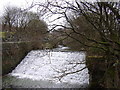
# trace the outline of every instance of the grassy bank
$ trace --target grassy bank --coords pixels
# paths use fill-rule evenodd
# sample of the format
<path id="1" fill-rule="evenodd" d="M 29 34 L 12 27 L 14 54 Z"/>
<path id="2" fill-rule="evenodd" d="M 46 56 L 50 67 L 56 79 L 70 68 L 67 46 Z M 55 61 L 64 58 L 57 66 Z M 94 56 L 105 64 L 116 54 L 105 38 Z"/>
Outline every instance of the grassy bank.
<path id="1" fill-rule="evenodd" d="M 29 51 L 37 49 L 42 49 L 42 47 L 41 43 L 37 42 L 4 42 L 6 43 L 2 43 L 2 75 L 4 75 L 11 72 L 21 61 L 27 54 Z"/>

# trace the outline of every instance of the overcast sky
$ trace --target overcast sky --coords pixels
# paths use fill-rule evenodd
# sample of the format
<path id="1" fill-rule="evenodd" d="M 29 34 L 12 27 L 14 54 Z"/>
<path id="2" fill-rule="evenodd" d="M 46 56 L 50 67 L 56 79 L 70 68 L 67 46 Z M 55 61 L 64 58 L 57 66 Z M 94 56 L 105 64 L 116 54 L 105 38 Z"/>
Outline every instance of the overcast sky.
<path id="1" fill-rule="evenodd" d="M 25 8 L 29 7 L 32 3 L 34 1 L 34 3 L 39 2 L 43 2 L 47 0 L 1 0 L 0 1 L 0 16 L 2 16 L 4 12 L 4 8 L 8 6 L 16 6 L 21 8 Z M 50 19 L 52 22 L 53 19 L 58 17 L 59 16 L 55 16 L 53 17 L 51 16 L 50 18 L 46 20 L 46 24 L 47 22 L 48 24 Z M 32 10 L 35 11 L 35 9 Z M 58 21 L 57 22 L 58 24 Z M 55 21 L 55 23 L 56 23 L 56 22 Z"/>
<path id="2" fill-rule="evenodd" d="M 26 8 L 31 5 L 33 1 L 36 2 L 42 2 L 46 0 L 0 0 L 0 17 L 2 15 L 4 11 L 4 7 L 9 6 L 15 6 L 23 8 Z"/>
<path id="3" fill-rule="evenodd" d="M 33 1 L 36 2 L 43 2 L 47 0 L 0 0 L 0 17 L 2 15 L 4 11 L 4 7 L 9 6 L 15 6 L 23 8 L 26 8 L 31 5 Z"/>
<path id="4" fill-rule="evenodd" d="M 0 0 L 0 15 L 2 15 L 4 11 L 4 7 L 8 6 L 8 5 L 12 6 L 12 5 L 23 8 L 27 7 L 31 5 L 33 1 L 36 2 L 43 2 L 47 0 Z M 120 1 L 118 0 L 110 0 L 113 1 Z M 86 0 L 89 1 L 95 1 L 93 0 Z M 83 1 L 84 1 L 85 0 L 83 0 Z M 108 1 L 109 0 L 107 0 L 107 1 Z"/>
<path id="5" fill-rule="evenodd" d="M 4 13 L 4 8 L 8 6 L 16 6 L 21 8 L 26 8 L 29 7 L 32 4 L 32 2 L 36 3 L 36 2 L 43 2 L 47 0 L 0 0 L 0 16 L 2 16 L 3 13 Z M 58 17 L 57 15 L 55 16 L 55 15 L 53 17 L 50 17 L 49 19 L 46 20 L 47 23 L 49 23 L 49 20 L 51 20 L 51 21 Z M 58 21 L 55 22 L 55 23 L 58 23 Z M 90 0 L 90 1 L 94 1 L 94 0 Z M 51 0 L 52 2 L 53 0 Z M 35 9 L 33 9 L 35 11 Z M 89 0 L 86 0 L 89 1 Z M 61 23 L 61 20 L 60 20 Z M 59 0 L 58 0 L 59 1 Z M 68 0 L 69 1 L 69 0 Z M 71 1 L 71 0 L 70 0 Z"/>

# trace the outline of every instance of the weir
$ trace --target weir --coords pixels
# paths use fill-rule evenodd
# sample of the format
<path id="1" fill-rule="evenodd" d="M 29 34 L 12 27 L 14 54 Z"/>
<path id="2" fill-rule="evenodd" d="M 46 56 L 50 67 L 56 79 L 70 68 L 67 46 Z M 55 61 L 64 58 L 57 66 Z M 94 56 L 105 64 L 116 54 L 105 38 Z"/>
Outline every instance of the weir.
<path id="1" fill-rule="evenodd" d="M 89 78 L 88 69 L 86 68 L 78 72 L 77 71 L 87 66 L 83 63 L 85 63 L 85 60 L 86 62 L 85 57 L 86 57 L 84 52 L 72 52 L 66 51 L 68 52 L 63 51 L 59 51 L 55 50 L 51 51 L 52 50 L 34 50 L 30 52 L 27 55 L 21 62 L 8 76 L 14 78 L 13 82 L 9 83 L 14 87 L 26 87 L 30 88 L 31 87 L 36 88 L 36 86 L 39 88 L 75 88 L 85 88 L 89 83 Z M 18 81 L 19 83 L 19 84 L 16 85 L 14 81 L 15 79 L 17 83 Z M 10 82 L 6 79 L 3 84 L 7 82 L 5 81 Z M 27 83 L 27 87 L 24 83 L 22 82 L 26 82 Z M 20 82 L 21 83 L 23 83 L 21 86 Z M 8 83 L 7 86 L 8 87 L 9 87 Z M 38 83 L 39 81 L 41 83 Z M 74 73 L 75 71 L 76 73 Z M 31 85 L 30 83 L 31 81 Z M 34 87 L 34 83 L 35 85 Z M 83 64 L 80 64 L 81 63 Z"/>

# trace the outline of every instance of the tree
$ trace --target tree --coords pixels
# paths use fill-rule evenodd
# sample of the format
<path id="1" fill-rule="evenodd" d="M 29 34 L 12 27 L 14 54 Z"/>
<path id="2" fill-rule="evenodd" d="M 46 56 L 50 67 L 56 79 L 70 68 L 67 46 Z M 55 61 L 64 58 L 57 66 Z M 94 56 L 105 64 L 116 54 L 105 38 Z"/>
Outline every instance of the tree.
<path id="1" fill-rule="evenodd" d="M 41 37 L 46 34 L 47 30 L 47 25 L 44 21 L 37 19 L 33 19 L 29 21 L 27 28 L 28 29 L 27 32 L 29 36 L 30 34 L 30 37 L 34 39 L 35 40 L 40 40 L 40 36 Z M 33 37 L 31 37 L 31 36 L 32 36 Z"/>
<path id="2" fill-rule="evenodd" d="M 45 33 L 47 32 L 47 24 L 42 20 L 40 20 L 39 15 L 36 13 L 29 11 L 21 10 L 21 8 L 13 7 L 7 7 L 5 10 L 5 14 L 4 12 L 3 17 L 2 24 L 3 28 L 2 28 L 6 35 L 6 37 L 2 40 L 5 41 L 28 41 L 35 40 L 37 41 L 39 37 L 39 40 L 43 38 Z"/>
<path id="3" fill-rule="evenodd" d="M 120 43 L 119 19 L 120 21 L 119 8 L 120 4 L 116 2 L 97 2 L 93 3 L 85 2 L 80 2 L 79 0 L 75 0 L 75 2 L 73 3 L 70 2 L 65 0 L 66 1 L 59 1 L 59 3 L 56 1 L 52 1 L 52 2 L 48 0 L 47 3 L 47 5 L 40 5 L 46 8 L 45 9 L 47 8 L 50 12 L 54 14 L 57 14 L 61 17 L 57 17 L 56 21 L 57 20 L 60 19 L 64 17 L 67 23 L 67 25 L 59 24 L 54 24 L 54 27 L 51 29 L 54 29 L 59 26 L 63 27 L 63 28 L 71 30 L 72 32 L 69 33 L 65 32 L 68 36 L 74 39 L 85 46 L 93 48 L 96 48 L 103 51 L 104 53 L 108 54 L 109 51 L 110 56 L 112 56 L 117 59 L 119 60 L 120 58 L 119 54 L 120 54 Z M 73 23 L 73 17 L 76 19 L 78 19 L 78 17 L 82 17 L 86 20 L 85 22 L 89 24 L 92 28 L 92 29 L 86 30 L 82 31 L 78 28 L 80 27 L 76 27 L 76 24 Z M 95 40 L 94 37 L 90 37 L 93 35 L 89 35 L 88 32 L 96 32 L 99 37 L 99 39 Z M 77 35 L 80 37 L 84 38 L 85 42 L 80 41 L 82 40 L 78 40 L 70 35 L 73 33 Z M 87 42 L 91 42 L 93 44 L 89 45 L 85 43 Z M 54 9 L 50 9 L 53 8 L 54 6 Z M 71 15 L 69 14 L 72 13 Z M 77 26 L 79 26 L 78 24 Z M 80 25 L 80 22 L 79 23 Z"/>
<path id="4" fill-rule="evenodd" d="M 54 15 L 58 15 L 60 16 L 54 19 L 56 20 L 60 20 L 58 19 L 64 18 L 64 19 L 67 24 L 63 25 L 64 24 L 54 24 L 52 29 L 51 30 L 51 31 L 56 29 L 55 28 L 60 26 L 64 28 L 65 29 L 64 32 L 66 35 L 67 36 L 73 39 L 77 42 L 81 44 L 86 47 L 87 47 L 87 50 L 92 49 L 98 49 L 102 54 L 106 63 L 107 69 L 106 71 L 115 65 L 115 67 L 119 67 L 117 66 L 120 62 L 120 3 L 118 2 L 99 2 L 101 1 L 91 3 L 89 2 L 81 2 L 78 0 L 71 2 L 67 0 L 51 1 L 47 0 L 47 1 L 46 5 L 40 5 L 39 3 L 39 6 L 41 6 L 48 10 Z M 88 25 L 92 28 L 85 28 L 85 25 L 82 29 L 79 27 L 82 27 L 81 20 L 77 19 L 81 17 L 83 17 L 84 20 L 85 18 L 85 23 L 87 23 L 86 25 Z M 95 39 L 94 37 L 95 35 Z M 93 54 L 95 54 L 94 52 Z M 55 9 L 52 9 L 53 8 Z M 118 85 L 117 86 L 118 88 Z"/>
<path id="5" fill-rule="evenodd" d="M 82 15 L 76 18 L 73 18 L 71 22 L 71 23 L 74 27 L 74 28 L 77 33 L 74 33 L 73 30 L 70 29 L 69 32 L 67 30 L 66 32 L 71 34 L 72 37 L 74 37 L 74 39 L 69 37 L 68 39 L 70 40 L 66 40 L 65 43 L 70 47 L 72 48 L 70 49 L 81 50 L 88 50 L 89 48 L 84 45 L 85 44 L 90 45 L 94 44 L 93 43 L 88 41 L 89 40 L 85 40 L 87 39 L 81 35 L 80 34 L 86 35 L 87 37 L 97 40 L 99 40 L 99 35 L 93 28 L 93 26 L 88 23 Z M 84 44 L 79 43 L 79 42 L 75 40 L 76 39 L 83 42 Z M 70 44 L 67 44 L 68 43 Z"/>
<path id="6" fill-rule="evenodd" d="M 13 31 L 15 30 L 11 27 L 15 26 L 13 27 L 18 27 L 18 20 L 17 20 L 19 17 L 21 10 L 20 8 L 14 7 L 9 7 L 11 6 L 7 7 L 6 6 L 5 11 L 3 17 L 2 23 L 3 25 L 3 32 L 4 30 L 7 31 Z"/>

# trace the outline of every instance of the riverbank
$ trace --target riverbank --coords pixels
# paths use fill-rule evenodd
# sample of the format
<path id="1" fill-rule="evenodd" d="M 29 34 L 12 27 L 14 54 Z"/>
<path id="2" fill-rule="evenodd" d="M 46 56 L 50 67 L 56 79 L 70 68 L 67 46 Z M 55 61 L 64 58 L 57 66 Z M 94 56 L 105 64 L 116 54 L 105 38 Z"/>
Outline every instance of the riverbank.
<path id="1" fill-rule="evenodd" d="M 2 43 L 2 75 L 4 75 L 10 73 L 14 68 L 15 70 L 15 68 L 22 60 L 27 54 L 29 52 L 32 50 L 37 49 L 42 49 L 42 47 L 41 43 L 37 42 L 4 42 L 6 43 Z"/>
<path id="2" fill-rule="evenodd" d="M 107 65 L 104 57 L 102 56 L 87 56 L 86 59 L 87 60 L 86 63 L 87 67 L 89 71 L 90 79 L 90 87 L 93 88 L 99 87 L 102 88 L 107 88 L 105 87 L 112 88 L 120 88 L 119 86 L 120 84 L 120 64 L 119 62 L 115 64 L 113 64 L 113 67 L 109 68 L 106 72 L 107 67 L 105 66 Z M 2 57 L 3 55 L 2 62 L 3 63 L 2 66 L 3 70 L 2 75 L 5 75 L 11 72 L 22 60 L 27 54 L 29 52 L 32 50 L 36 49 L 40 49 L 44 48 L 40 45 L 42 44 L 33 45 L 33 42 L 26 42 L 28 43 L 23 42 L 21 43 L 3 43 L 3 53 Z M 62 49 L 60 48 L 52 49 L 52 51 L 56 51 L 57 52 L 58 50 L 62 52 L 66 52 L 70 51 L 70 49 L 66 47 L 62 47 L 64 48 Z M 74 52 L 79 52 L 77 51 L 71 51 Z M 49 49 L 45 51 L 50 51 Z M 118 65 L 116 66 L 114 68 L 114 65 Z M 65 48 L 67 49 L 65 50 L 64 50 Z M 86 51 L 81 51 L 84 52 Z M 111 64 L 113 63 L 112 61 Z"/>

